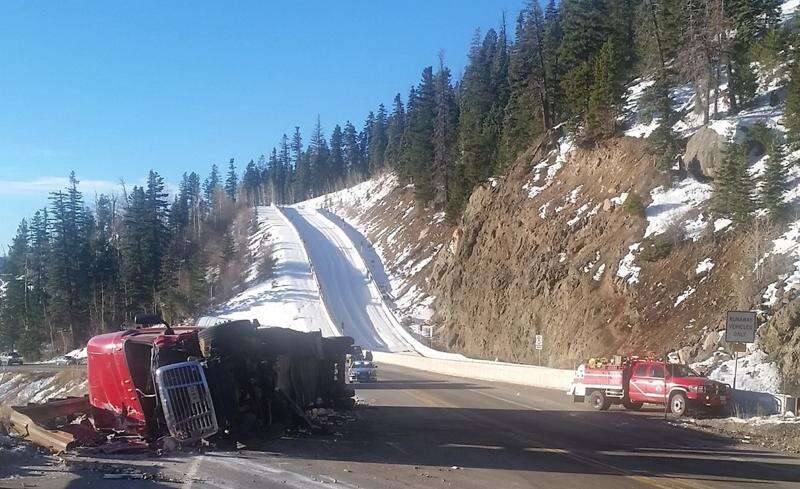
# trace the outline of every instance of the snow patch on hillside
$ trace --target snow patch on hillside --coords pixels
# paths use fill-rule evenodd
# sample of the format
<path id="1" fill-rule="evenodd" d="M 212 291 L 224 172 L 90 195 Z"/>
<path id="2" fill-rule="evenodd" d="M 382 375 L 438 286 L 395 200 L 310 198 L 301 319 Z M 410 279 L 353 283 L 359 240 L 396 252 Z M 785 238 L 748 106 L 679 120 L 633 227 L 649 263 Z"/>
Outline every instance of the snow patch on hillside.
<path id="1" fill-rule="evenodd" d="M 397 177 L 394 173 L 387 173 L 339 191 L 327 194 L 301 202 L 296 206 L 310 208 L 355 207 L 367 209 L 372 207 L 381 201 L 399 185 Z"/>
<path id="2" fill-rule="evenodd" d="M 523 185 L 523 190 L 526 191 L 529 197 L 533 198 L 552 185 L 559 170 L 563 167 L 566 162 L 567 157 L 573 146 L 573 140 L 571 135 L 565 135 L 560 138 L 558 142 L 558 148 L 552 151 L 546 159 L 536 164 L 533 168 L 533 178 L 528 182 Z M 550 165 L 549 160 L 555 156 L 554 162 Z"/>
<path id="3" fill-rule="evenodd" d="M 635 243 L 631 245 L 630 244 L 628 253 L 622 258 L 618 266 L 617 277 L 625 279 L 627 283 L 632 285 L 639 282 L 639 274 L 642 268 L 636 265 L 635 266 L 636 252 L 641 248 L 641 243 Z"/>
<path id="4" fill-rule="evenodd" d="M 794 18 L 797 10 L 800 5 L 800 0 L 789 0 L 782 4 L 782 8 L 781 17 L 782 22 L 787 22 Z"/>
<path id="5" fill-rule="evenodd" d="M 712 189 L 711 185 L 700 182 L 691 177 L 687 177 L 670 188 L 662 186 L 657 187 L 651 191 L 652 202 L 646 209 L 645 213 L 648 223 L 644 238 L 665 232 L 671 226 L 677 223 L 683 227 L 688 234 L 695 231 L 697 225 L 684 218 L 692 210 L 698 208 L 711 197 Z"/>
<path id="6" fill-rule="evenodd" d="M 420 333 L 419 324 L 429 319 L 433 314 L 432 305 L 435 299 L 418 286 L 412 283 L 412 278 L 431 265 L 435 257 L 441 249 L 441 245 L 426 244 L 425 239 L 431 228 L 443 224 L 445 217 L 445 212 L 436 212 L 426 217 L 425 225 L 419 234 L 419 246 L 408 244 L 390 261 L 387 247 L 397 247 L 398 236 L 406 231 L 417 209 L 415 203 L 407 204 L 402 201 L 396 202 L 396 208 L 400 211 L 400 206 L 407 205 L 403 210 L 404 219 L 392 228 L 378 229 L 379 223 L 371 219 L 379 205 L 387 206 L 386 198 L 399 187 L 399 181 L 395 173 L 387 173 L 346 189 L 328 194 L 297 204 L 298 207 L 323 208 L 329 210 L 337 218 L 344 221 L 344 225 L 352 227 L 361 237 L 350 236 L 354 242 L 363 241 L 359 249 L 378 286 L 387 296 L 398 316 L 411 319 L 410 327 Z M 491 188 L 497 188 L 498 181 L 490 182 Z M 375 238 L 369 243 L 365 237 L 371 235 Z"/>
<path id="7" fill-rule="evenodd" d="M 708 378 L 732 385 L 734 378 L 734 371 L 736 371 L 736 389 L 741 390 L 778 394 L 781 389 L 781 379 L 777 364 L 769 361 L 766 353 L 758 349 L 754 349 L 745 355 L 738 358 L 738 366 L 735 365 L 735 360 L 731 358 L 720 362 L 720 357 L 712 357 L 704 362 L 700 362 L 692 365 L 693 368 L 711 368 Z"/>
<path id="8" fill-rule="evenodd" d="M 698 275 L 703 275 L 708 273 L 714 268 L 715 264 L 710 258 L 707 258 L 700 262 L 699 262 L 694 272 Z"/>
<path id="9" fill-rule="evenodd" d="M 765 254 L 762 261 L 773 255 L 783 255 L 788 257 L 792 260 L 790 271 L 768 286 L 763 296 L 766 305 L 772 307 L 777 301 L 780 290 L 786 290 L 792 288 L 800 288 L 800 218 L 789 225 L 787 231 L 773 241 L 772 249 Z"/>
<path id="10" fill-rule="evenodd" d="M 258 219 L 258 231 L 251 237 L 250 248 L 253 264 L 248 272 L 249 287 L 219 307 L 214 315 L 228 319 L 257 319 L 262 327 L 284 327 L 306 332 L 321 330 L 324 336 L 335 336 L 340 333 L 331 323 L 322 303 L 309 261 L 299 237 L 294 229 L 285 219 L 279 210 L 273 206 L 257 207 Z M 260 265 L 270 252 L 275 262 L 272 277 L 259 279 Z"/>
<path id="11" fill-rule="evenodd" d="M 677 297 L 673 307 L 677 308 L 677 307 L 692 295 L 696 292 L 696 288 L 689 286 L 688 288 Z"/>

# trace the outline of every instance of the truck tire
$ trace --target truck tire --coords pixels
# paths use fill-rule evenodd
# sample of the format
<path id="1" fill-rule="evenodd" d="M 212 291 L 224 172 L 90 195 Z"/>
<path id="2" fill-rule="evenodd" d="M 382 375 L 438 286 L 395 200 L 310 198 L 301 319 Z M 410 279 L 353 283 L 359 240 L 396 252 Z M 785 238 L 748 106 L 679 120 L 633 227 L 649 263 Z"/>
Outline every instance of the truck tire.
<path id="1" fill-rule="evenodd" d="M 596 389 L 589 397 L 589 402 L 593 409 L 600 411 L 604 411 L 609 409 L 611 403 L 602 391 Z"/>
<path id="2" fill-rule="evenodd" d="M 688 406 L 687 402 L 687 398 L 685 394 L 681 392 L 676 392 L 671 394 L 669 398 L 669 411 L 674 415 L 678 417 L 682 416 L 686 413 Z"/>
<path id="3" fill-rule="evenodd" d="M 633 402 L 627 399 L 623 399 L 623 407 L 627 410 L 637 411 L 641 410 L 643 406 L 643 402 Z"/>

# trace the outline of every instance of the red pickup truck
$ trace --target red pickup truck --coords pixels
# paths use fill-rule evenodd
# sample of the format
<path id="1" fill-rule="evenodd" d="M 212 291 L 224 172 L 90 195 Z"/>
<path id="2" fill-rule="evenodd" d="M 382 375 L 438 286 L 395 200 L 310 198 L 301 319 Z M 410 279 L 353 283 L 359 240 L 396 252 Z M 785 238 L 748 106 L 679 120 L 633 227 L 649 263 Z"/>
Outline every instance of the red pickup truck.
<path id="1" fill-rule="evenodd" d="M 675 416 L 682 416 L 690 409 L 701 409 L 714 414 L 724 410 L 731 392 L 727 384 L 707 379 L 685 365 L 668 363 L 658 360 L 632 358 L 593 366 L 583 364 L 577 369 L 575 377 L 568 393 L 572 395 L 575 402 L 584 402 L 587 398 L 593 409 L 606 410 L 612 405 L 622 404 L 626 409 L 639 410 L 645 403 L 666 405 Z"/>

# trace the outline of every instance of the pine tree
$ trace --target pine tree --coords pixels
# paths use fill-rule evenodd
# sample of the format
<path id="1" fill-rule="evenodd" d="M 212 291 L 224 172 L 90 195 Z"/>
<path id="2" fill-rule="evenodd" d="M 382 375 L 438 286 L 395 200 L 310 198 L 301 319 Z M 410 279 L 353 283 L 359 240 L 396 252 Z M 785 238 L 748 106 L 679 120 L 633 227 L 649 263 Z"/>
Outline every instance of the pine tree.
<path id="1" fill-rule="evenodd" d="M 306 199 L 311 178 L 308 160 L 305 156 L 303 149 L 302 138 L 299 127 L 295 127 L 295 131 L 293 135 L 290 148 L 291 148 L 292 157 L 294 168 L 293 195 L 293 200 L 298 201 L 302 201 Z"/>
<path id="2" fill-rule="evenodd" d="M 28 267 L 27 259 L 29 251 L 29 231 L 27 222 L 24 218 L 18 227 L 17 232 L 12 241 L 4 267 L 4 274 L 6 278 L 6 288 L 0 312 L 0 342 L 12 349 L 21 348 L 20 340 L 28 327 Z"/>
<path id="3" fill-rule="evenodd" d="M 30 298 L 28 312 L 30 327 L 24 336 L 23 341 L 25 348 L 31 351 L 38 350 L 39 345 L 45 338 L 49 339 L 51 346 L 55 346 L 55 340 L 51 322 L 48 313 L 48 306 L 49 298 L 47 293 L 48 277 L 48 265 L 50 245 L 49 220 L 47 209 L 44 208 L 35 212 L 29 226 L 30 242 L 28 265 L 28 274 L 29 279 L 28 292 Z"/>
<path id="4" fill-rule="evenodd" d="M 356 175 L 358 172 L 361 165 L 361 157 L 358 139 L 358 134 L 354 125 L 349 121 L 347 121 L 344 128 L 343 139 L 344 154 L 347 176 Z"/>
<path id="5" fill-rule="evenodd" d="M 364 123 L 363 129 L 359 134 L 358 140 L 359 150 L 359 156 L 358 158 L 359 164 L 356 175 L 360 181 L 369 177 L 370 165 L 370 143 L 372 140 L 372 134 L 376 119 L 374 112 L 370 111 Z"/>
<path id="6" fill-rule="evenodd" d="M 725 0 L 725 13 L 735 27 L 736 37 L 742 42 L 749 45 L 762 38 L 768 31 L 776 26 L 780 20 L 781 4 L 780 0 Z"/>
<path id="7" fill-rule="evenodd" d="M 244 173 L 242 177 L 242 186 L 248 206 L 256 206 L 261 205 L 262 201 L 261 188 L 262 190 L 262 173 L 258 168 L 255 162 L 251 159 L 247 165 Z"/>
<path id="8" fill-rule="evenodd" d="M 606 1 L 590 0 L 563 0 L 560 5 L 563 13 L 561 17 L 562 21 L 563 37 L 559 51 L 559 57 L 565 68 L 565 73 L 580 67 L 583 63 L 592 60 L 601 49 L 606 41 L 614 36 L 610 24 L 612 20 Z"/>
<path id="9" fill-rule="evenodd" d="M 344 144 L 344 135 L 341 126 L 337 124 L 332 131 L 330 139 L 330 156 L 329 160 L 330 168 L 330 180 L 332 185 L 336 187 L 340 187 L 344 184 L 346 176 L 346 168 Z"/>
<path id="10" fill-rule="evenodd" d="M 473 39 L 469 55 L 469 63 L 465 71 L 461 85 L 459 125 L 459 143 L 463 177 L 465 181 L 461 187 L 467 192 L 490 177 L 499 164 L 499 145 L 502 128 L 503 111 L 508 101 L 507 78 L 507 69 L 504 73 L 498 68 L 503 65 L 507 66 L 507 50 L 504 33 L 500 36 L 491 28 L 482 41 L 478 31 Z M 499 87 L 499 91 L 494 88 Z"/>
<path id="11" fill-rule="evenodd" d="M 432 175 L 436 204 L 445 203 L 450 199 L 451 182 L 454 169 L 457 138 L 458 108 L 455 99 L 455 95 L 451 82 L 450 70 L 444 64 L 443 54 L 440 54 L 439 63 L 439 68 L 434 78 L 435 98 L 435 117 L 433 133 L 433 148 Z"/>
<path id="12" fill-rule="evenodd" d="M 593 66 L 589 61 L 585 61 L 565 74 L 561 81 L 561 85 L 565 98 L 565 109 L 570 119 L 571 125 L 577 125 L 588 111 L 589 102 L 593 80 Z"/>
<path id="13" fill-rule="evenodd" d="M 100 333 L 104 327 L 110 327 L 116 318 L 115 311 L 117 304 L 119 278 L 119 255 L 114 243 L 116 222 L 117 218 L 114 198 L 102 193 L 95 201 L 95 222 L 94 231 L 91 238 L 92 259 L 91 263 L 92 287 L 92 310 L 93 324 L 100 326 L 92 333 Z"/>
<path id="14" fill-rule="evenodd" d="M 90 233 L 93 223 L 85 208 L 83 197 L 78 188 L 79 183 L 73 171 L 70 176 L 66 192 L 60 191 L 51 194 L 51 234 L 52 238 L 49 261 L 48 294 L 51 299 L 51 310 L 53 321 L 65 325 L 69 330 L 72 344 L 76 345 L 87 339 L 88 333 L 89 289 L 90 281 L 89 272 L 91 265 Z"/>
<path id="15" fill-rule="evenodd" d="M 312 197 L 327 192 L 331 190 L 330 181 L 329 154 L 329 149 L 322 128 L 320 119 L 318 115 L 316 124 L 309 143 L 308 153 L 309 163 L 309 170 L 311 178 Z"/>
<path id="16" fill-rule="evenodd" d="M 235 242 L 231 230 L 229 230 L 223 235 L 222 252 L 222 258 L 225 263 L 230 263 L 234 259 L 236 252 Z"/>
<path id="17" fill-rule="evenodd" d="M 236 201 L 236 194 L 238 186 L 238 179 L 234 162 L 234 158 L 231 158 L 229 162 L 227 177 L 225 183 L 225 190 L 226 194 L 231 201 L 234 202 Z"/>
<path id="18" fill-rule="evenodd" d="M 212 164 L 210 174 L 206 179 L 203 186 L 204 197 L 207 202 L 211 202 L 213 200 L 216 190 L 220 185 L 221 180 L 220 179 L 219 172 L 218 168 L 216 164 Z"/>
<path id="19" fill-rule="evenodd" d="M 403 152 L 403 139 L 405 130 L 406 120 L 405 109 L 399 92 L 394 99 L 392 113 L 388 120 L 387 129 L 387 143 L 384 158 L 385 163 L 392 168 L 397 169 Z"/>
<path id="20" fill-rule="evenodd" d="M 431 180 L 431 164 L 434 158 L 433 139 L 435 120 L 436 116 L 435 85 L 432 67 L 426 67 L 422 73 L 422 79 L 416 92 L 417 96 L 412 110 L 409 114 L 407 138 L 407 147 L 405 152 L 403 165 L 408 171 L 414 184 L 414 193 L 417 200 L 424 204 L 430 201 L 433 197 L 433 184 Z"/>
<path id="21" fill-rule="evenodd" d="M 561 13 L 554 0 L 548 0 L 544 15 L 544 29 L 542 42 L 545 66 L 544 70 L 547 76 L 547 87 L 549 92 L 547 97 L 550 102 L 551 124 L 560 120 L 565 111 L 564 102 L 564 95 L 560 83 L 563 73 L 563 67 L 558 55 L 563 36 Z"/>
<path id="22" fill-rule="evenodd" d="M 672 83 L 666 70 L 661 70 L 651 89 L 654 101 L 654 112 L 658 119 L 658 125 L 648 138 L 649 146 L 658 157 L 656 165 L 658 169 L 665 171 L 672 167 L 679 150 L 678 143 L 678 138 L 673 129 L 678 117 L 673 107 L 671 92 Z"/>
<path id="23" fill-rule="evenodd" d="M 528 146 L 536 135 L 552 126 L 552 90 L 549 86 L 552 77 L 547 71 L 547 66 L 553 66 L 544 43 L 545 30 L 544 19 L 538 2 L 532 1 L 520 14 L 517 22 L 516 39 L 511 55 L 509 73 L 511 87 L 509 100 L 505 110 L 502 152 L 504 164 L 510 164 L 518 154 Z"/>
<path id="24" fill-rule="evenodd" d="M 743 222 L 747 220 L 755 209 L 754 188 L 754 183 L 748 169 L 746 153 L 742 146 L 734 142 L 730 142 L 726 148 L 725 155 L 722 161 L 716 170 L 712 199 L 712 203 L 714 211 L 731 218 L 738 222 Z"/>
<path id="25" fill-rule="evenodd" d="M 769 150 L 767 162 L 762 178 L 762 183 L 760 191 L 760 204 L 773 216 L 780 216 L 786 208 L 784 197 L 788 189 L 788 170 L 784 162 L 785 158 L 785 153 L 782 143 L 775 138 Z"/>
<path id="26" fill-rule="evenodd" d="M 594 60 L 593 82 L 588 101 L 586 130 L 588 135 L 594 138 L 608 137 L 614 134 L 616 127 L 617 114 L 622 92 L 621 87 L 621 76 L 619 62 L 613 40 L 607 40 Z"/>
<path id="27" fill-rule="evenodd" d="M 751 104 L 755 98 L 758 87 L 758 81 L 757 76 L 751 65 L 752 61 L 748 43 L 735 42 L 728 57 L 729 97 L 731 104 L 731 110 L 734 114 Z"/>
<path id="28" fill-rule="evenodd" d="M 292 187 L 293 189 L 293 179 L 294 179 L 291 160 L 291 153 L 288 136 L 283 133 L 280 144 L 277 156 L 278 164 L 278 169 L 275 173 L 276 177 L 276 185 L 278 188 L 280 198 L 277 201 L 278 204 L 285 204 L 291 202 L 293 199 Z"/>
<path id="29" fill-rule="evenodd" d="M 385 168 L 385 154 L 388 140 L 387 131 L 387 113 L 384 105 L 380 104 L 374 119 L 370 133 L 369 152 L 369 170 L 370 174 L 374 174 Z"/>
<path id="30" fill-rule="evenodd" d="M 791 149 L 796 150 L 800 149 L 800 65 L 796 61 L 792 68 L 790 79 L 787 89 L 787 94 L 784 115 L 781 120 L 782 125 L 787 129 L 787 135 Z"/>

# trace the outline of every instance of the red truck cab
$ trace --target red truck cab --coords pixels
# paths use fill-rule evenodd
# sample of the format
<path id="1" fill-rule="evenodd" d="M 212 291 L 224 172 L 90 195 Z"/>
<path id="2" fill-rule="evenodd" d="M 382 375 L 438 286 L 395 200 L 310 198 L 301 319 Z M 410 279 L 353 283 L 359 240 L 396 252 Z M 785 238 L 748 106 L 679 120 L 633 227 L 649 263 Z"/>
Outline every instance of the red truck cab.
<path id="1" fill-rule="evenodd" d="M 730 391 L 727 385 L 701 376 L 685 365 L 668 363 L 659 360 L 634 358 L 616 362 L 602 362 L 598 365 L 581 365 L 576 372 L 575 378 L 569 392 L 577 403 L 588 399 L 594 409 L 607 410 L 611 405 L 620 404 L 628 409 L 639 410 L 645 403 L 666 405 L 673 414 L 681 416 L 690 408 L 702 409 L 712 412 L 719 412 L 725 407 L 729 399 Z"/>
<path id="2" fill-rule="evenodd" d="M 176 328 L 170 331 L 172 335 L 165 335 L 166 330 L 162 327 L 151 327 L 104 334 L 91 338 L 87 345 L 87 371 L 89 400 L 95 425 L 98 429 L 105 430 L 122 431 L 144 437 L 148 435 L 156 395 L 150 369 L 152 351 L 155 344 L 163 345 L 175 343 L 188 335 L 196 335 L 196 328 Z"/>

